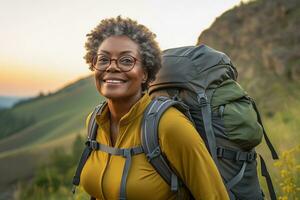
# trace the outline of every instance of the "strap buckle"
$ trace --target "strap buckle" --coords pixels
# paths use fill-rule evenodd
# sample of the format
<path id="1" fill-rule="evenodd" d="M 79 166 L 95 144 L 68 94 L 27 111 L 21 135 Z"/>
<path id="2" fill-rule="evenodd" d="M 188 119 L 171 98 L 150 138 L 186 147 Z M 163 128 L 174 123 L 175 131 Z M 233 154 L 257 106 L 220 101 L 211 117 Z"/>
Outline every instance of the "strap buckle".
<path id="1" fill-rule="evenodd" d="M 206 93 L 198 93 L 197 100 L 198 98 L 198 102 L 200 106 L 200 107 L 204 107 L 208 104 L 208 100 L 206 95 L 204 94 Z"/>
<path id="2" fill-rule="evenodd" d="M 161 154 L 161 151 L 158 145 L 152 152 L 147 154 L 146 156 L 149 162 L 153 159 Z"/>
<path id="3" fill-rule="evenodd" d="M 88 145 L 91 149 L 96 150 L 100 149 L 99 148 L 99 145 L 97 141 L 95 140 L 90 140 L 88 141 Z"/>
<path id="4" fill-rule="evenodd" d="M 224 149 L 220 147 L 218 147 L 217 150 L 217 157 L 221 158 L 222 156 L 223 158 L 224 150 Z"/>
<path id="5" fill-rule="evenodd" d="M 129 149 L 123 149 L 123 157 L 127 158 L 128 157 L 132 155 L 132 148 L 127 148 Z"/>
<path id="6" fill-rule="evenodd" d="M 235 161 L 240 161 L 241 152 L 239 151 L 237 151 L 235 157 Z"/>
<path id="7" fill-rule="evenodd" d="M 247 160 L 246 158 L 247 162 L 252 162 L 250 161 L 256 160 L 257 156 L 256 152 L 249 152 L 247 155 Z"/>

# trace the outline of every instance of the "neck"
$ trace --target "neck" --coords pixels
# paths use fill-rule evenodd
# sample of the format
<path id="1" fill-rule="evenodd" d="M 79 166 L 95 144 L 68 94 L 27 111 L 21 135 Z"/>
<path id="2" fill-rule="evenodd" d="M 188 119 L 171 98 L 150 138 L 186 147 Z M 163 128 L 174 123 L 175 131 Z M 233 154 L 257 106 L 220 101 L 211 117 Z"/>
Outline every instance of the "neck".
<path id="1" fill-rule="evenodd" d="M 128 113 L 131 108 L 142 96 L 142 94 L 140 94 L 130 99 L 108 99 L 108 109 L 109 107 L 111 121 L 118 123 L 123 116 L 127 113 Z"/>

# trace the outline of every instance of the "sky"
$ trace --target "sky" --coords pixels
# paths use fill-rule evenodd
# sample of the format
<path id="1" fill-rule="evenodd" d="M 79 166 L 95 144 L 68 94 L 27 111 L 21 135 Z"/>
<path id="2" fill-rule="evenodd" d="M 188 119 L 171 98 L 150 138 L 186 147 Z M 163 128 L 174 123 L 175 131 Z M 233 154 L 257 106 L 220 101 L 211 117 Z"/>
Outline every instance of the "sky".
<path id="1" fill-rule="evenodd" d="M 86 35 L 103 19 L 120 15 L 124 17 L 129 17 L 146 26 L 157 35 L 157 40 L 162 50 L 164 49 L 195 44 L 200 33 L 211 25 L 215 19 L 227 10 L 239 4 L 241 0 L 135 0 L 23 0 L 0 0 L 0 96 L 33 96 L 42 93 L 54 92 L 68 83 L 91 74 L 83 58 L 85 53 L 84 44 L 86 40 Z"/>

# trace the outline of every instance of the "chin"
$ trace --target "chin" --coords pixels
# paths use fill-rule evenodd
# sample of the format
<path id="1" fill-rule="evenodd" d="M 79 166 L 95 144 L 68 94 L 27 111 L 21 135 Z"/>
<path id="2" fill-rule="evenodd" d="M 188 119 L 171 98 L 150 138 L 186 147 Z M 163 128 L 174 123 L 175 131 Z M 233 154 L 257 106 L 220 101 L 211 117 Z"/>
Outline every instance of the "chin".
<path id="1" fill-rule="evenodd" d="M 122 92 L 123 93 L 115 92 L 103 92 L 105 93 L 101 93 L 101 95 L 108 99 L 115 100 L 117 100 L 124 99 L 124 100 L 128 97 L 126 93 Z"/>

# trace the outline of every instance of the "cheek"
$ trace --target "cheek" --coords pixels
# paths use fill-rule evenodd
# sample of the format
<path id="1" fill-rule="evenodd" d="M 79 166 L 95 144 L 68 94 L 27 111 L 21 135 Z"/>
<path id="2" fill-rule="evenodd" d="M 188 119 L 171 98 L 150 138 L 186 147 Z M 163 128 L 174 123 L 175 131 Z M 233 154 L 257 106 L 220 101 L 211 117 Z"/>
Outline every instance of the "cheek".
<path id="1" fill-rule="evenodd" d="M 95 84 L 98 91 L 99 93 L 101 89 L 100 77 L 102 76 L 100 74 L 96 72 L 94 76 Z"/>

